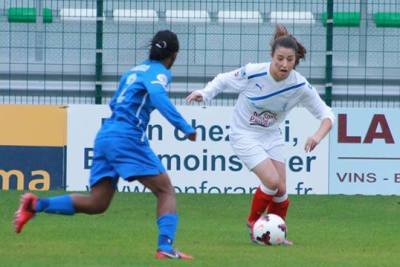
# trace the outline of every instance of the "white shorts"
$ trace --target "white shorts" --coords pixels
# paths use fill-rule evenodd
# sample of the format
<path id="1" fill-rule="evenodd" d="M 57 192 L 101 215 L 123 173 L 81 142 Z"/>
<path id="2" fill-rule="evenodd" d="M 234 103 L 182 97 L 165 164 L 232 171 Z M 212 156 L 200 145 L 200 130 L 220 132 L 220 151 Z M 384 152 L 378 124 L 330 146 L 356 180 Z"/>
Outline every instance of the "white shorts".
<path id="1" fill-rule="evenodd" d="M 268 158 L 284 163 L 285 163 L 284 150 L 284 145 L 283 140 L 279 137 L 265 139 L 259 140 L 255 138 L 247 137 L 242 137 L 237 138 L 237 137 L 234 138 L 230 137 L 230 143 L 233 150 L 242 162 L 246 165 L 249 170 L 251 170 L 257 165 L 264 160 Z"/>

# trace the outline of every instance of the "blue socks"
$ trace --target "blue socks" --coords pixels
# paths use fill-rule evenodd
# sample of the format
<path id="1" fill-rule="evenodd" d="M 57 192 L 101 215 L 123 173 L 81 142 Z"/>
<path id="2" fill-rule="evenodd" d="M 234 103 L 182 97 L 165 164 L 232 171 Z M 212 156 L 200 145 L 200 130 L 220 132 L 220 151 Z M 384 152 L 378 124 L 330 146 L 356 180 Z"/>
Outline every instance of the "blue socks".
<path id="1" fill-rule="evenodd" d="M 35 210 L 38 212 L 52 213 L 59 214 L 68 215 L 72 215 L 75 213 L 75 209 L 73 205 L 72 198 L 70 195 L 63 195 L 54 197 L 46 198 L 41 198 L 37 201 Z"/>
<path id="2" fill-rule="evenodd" d="M 158 249 L 164 251 L 168 252 L 172 252 L 174 250 L 173 249 L 172 245 L 175 238 L 175 235 L 178 222 L 178 215 L 176 214 L 164 214 L 158 218 L 157 223 L 159 229 L 158 244 Z"/>

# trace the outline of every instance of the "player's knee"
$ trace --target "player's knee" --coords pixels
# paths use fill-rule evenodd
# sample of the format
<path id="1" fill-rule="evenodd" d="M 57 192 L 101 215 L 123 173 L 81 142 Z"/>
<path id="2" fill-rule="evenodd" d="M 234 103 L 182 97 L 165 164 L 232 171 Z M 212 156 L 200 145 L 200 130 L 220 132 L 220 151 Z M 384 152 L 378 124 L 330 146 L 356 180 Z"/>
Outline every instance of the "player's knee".
<path id="1" fill-rule="evenodd" d="M 272 190 L 280 189 L 279 188 L 280 183 L 279 181 L 279 177 L 272 177 L 272 176 L 265 179 L 265 181 L 263 183 L 265 186 Z"/>

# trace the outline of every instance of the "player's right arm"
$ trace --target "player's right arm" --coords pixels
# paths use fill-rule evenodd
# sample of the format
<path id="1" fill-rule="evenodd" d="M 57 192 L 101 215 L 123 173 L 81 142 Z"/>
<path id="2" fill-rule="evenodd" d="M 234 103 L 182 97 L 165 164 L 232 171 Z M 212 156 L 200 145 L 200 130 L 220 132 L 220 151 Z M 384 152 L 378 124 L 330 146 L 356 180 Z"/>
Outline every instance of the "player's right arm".
<path id="1" fill-rule="evenodd" d="M 201 102 L 201 101 L 208 102 L 221 92 L 229 88 L 237 92 L 239 92 L 243 90 L 247 84 L 246 66 L 229 72 L 223 73 L 218 74 L 213 80 L 209 82 L 205 88 L 200 90 L 196 90 L 191 93 L 186 97 L 186 101 L 190 104 L 192 101 Z"/>
<path id="2" fill-rule="evenodd" d="M 152 77 L 143 81 L 144 85 L 145 85 L 151 101 L 154 107 L 159 111 L 161 115 L 165 118 L 176 128 L 180 130 L 187 136 L 190 141 L 195 141 L 196 137 L 196 132 L 194 128 L 188 124 L 182 116 L 176 109 L 169 99 L 167 94 L 166 87 L 168 83 L 168 79 L 166 75 L 162 74 L 158 74 L 156 78 Z"/>

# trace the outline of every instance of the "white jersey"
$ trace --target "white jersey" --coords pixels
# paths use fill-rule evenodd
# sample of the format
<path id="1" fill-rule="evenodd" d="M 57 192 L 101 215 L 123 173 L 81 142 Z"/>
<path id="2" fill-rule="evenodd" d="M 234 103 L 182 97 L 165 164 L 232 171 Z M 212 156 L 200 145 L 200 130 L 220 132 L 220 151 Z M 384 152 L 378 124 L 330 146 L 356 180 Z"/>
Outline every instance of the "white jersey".
<path id="1" fill-rule="evenodd" d="M 299 72 L 292 70 L 287 78 L 281 81 L 276 81 L 269 73 L 270 67 L 270 63 L 260 63 L 256 64 L 250 63 L 239 69 L 230 72 L 218 74 L 204 89 L 200 91 L 205 102 L 209 101 L 219 93 L 226 89 L 230 89 L 239 93 L 231 122 L 231 137 L 237 137 L 244 136 L 256 138 L 279 134 L 279 125 L 285 118 L 290 110 L 300 104 L 310 111 L 313 116 L 321 120 L 325 118 L 330 118 L 333 124 L 334 116 L 330 107 L 326 105 L 317 92 Z"/>

